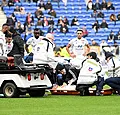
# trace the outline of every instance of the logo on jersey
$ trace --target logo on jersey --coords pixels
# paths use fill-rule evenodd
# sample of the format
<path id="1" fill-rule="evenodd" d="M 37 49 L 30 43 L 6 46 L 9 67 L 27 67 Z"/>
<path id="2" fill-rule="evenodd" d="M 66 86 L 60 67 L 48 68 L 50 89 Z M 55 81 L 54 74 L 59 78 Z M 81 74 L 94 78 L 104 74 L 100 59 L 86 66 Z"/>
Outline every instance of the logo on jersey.
<path id="1" fill-rule="evenodd" d="M 78 45 L 76 49 L 78 50 L 83 49 L 83 46 L 82 45 Z"/>
<path id="2" fill-rule="evenodd" d="M 94 69 L 90 67 L 89 66 L 88 71 L 92 71 Z"/>

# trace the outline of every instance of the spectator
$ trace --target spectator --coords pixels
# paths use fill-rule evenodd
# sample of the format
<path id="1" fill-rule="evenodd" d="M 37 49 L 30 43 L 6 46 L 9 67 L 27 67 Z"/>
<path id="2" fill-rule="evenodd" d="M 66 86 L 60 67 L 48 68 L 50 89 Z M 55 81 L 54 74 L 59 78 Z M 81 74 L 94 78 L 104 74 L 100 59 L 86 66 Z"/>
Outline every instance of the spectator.
<path id="1" fill-rule="evenodd" d="M 115 26 L 116 24 L 116 15 L 115 14 L 111 14 L 110 17 L 110 21 L 113 21 Z"/>
<path id="2" fill-rule="evenodd" d="M 42 26 L 42 20 L 39 18 L 36 24 L 36 26 Z"/>
<path id="3" fill-rule="evenodd" d="M 107 29 L 108 27 L 108 25 L 105 19 L 103 19 L 101 24 L 100 27 L 103 28 Z"/>
<path id="4" fill-rule="evenodd" d="M 60 27 L 60 31 L 61 33 L 65 33 L 66 34 L 69 30 L 66 24 L 62 23 Z"/>
<path id="5" fill-rule="evenodd" d="M 1 8 L 3 11 L 3 7 L 8 6 L 8 4 L 7 0 L 2 0 L 1 3 Z"/>
<path id="6" fill-rule="evenodd" d="M 48 1 L 45 6 L 45 9 L 48 10 L 52 10 L 53 8 L 52 9 L 52 5 L 50 1 L 51 0 L 48 0 Z"/>
<path id="7" fill-rule="evenodd" d="M 120 21 L 120 11 L 117 16 L 118 21 Z"/>
<path id="8" fill-rule="evenodd" d="M 100 0 L 96 0 L 96 2 L 94 6 L 94 9 L 97 10 L 101 10 L 101 5 L 99 1 Z"/>
<path id="9" fill-rule="evenodd" d="M 34 3 L 35 1 L 36 5 L 37 7 L 37 4 L 38 0 L 33 0 Z M 30 1 L 32 2 L 32 0 Z"/>
<path id="10" fill-rule="evenodd" d="M 54 26 L 54 25 L 51 24 L 48 29 L 47 32 L 48 33 L 55 33 L 56 29 L 57 30 Z"/>
<path id="11" fill-rule="evenodd" d="M 93 39 L 92 38 L 91 43 L 92 41 L 91 46 L 99 46 L 99 44 Z"/>
<path id="12" fill-rule="evenodd" d="M 93 0 L 89 0 L 87 4 L 87 12 L 89 10 L 93 10 L 94 5 L 92 1 Z"/>
<path id="13" fill-rule="evenodd" d="M 14 9 L 14 14 L 20 14 L 20 7 L 18 6 L 17 5 Z"/>
<path id="14" fill-rule="evenodd" d="M 107 4 L 107 10 L 115 10 L 115 7 L 114 7 L 112 2 L 109 0 Z"/>
<path id="15" fill-rule="evenodd" d="M 88 32 L 86 28 L 86 26 L 83 26 L 82 28 L 83 32 L 83 36 L 84 38 L 88 36 Z"/>
<path id="16" fill-rule="evenodd" d="M 15 28 L 21 35 L 23 33 L 25 29 L 24 30 L 24 25 L 20 23 L 22 22 L 18 21 L 16 24 Z"/>
<path id="17" fill-rule="evenodd" d="M 91 13 L 91 17 L 96 19 L 98 14 L 97 10 L 94 10 L 92 14 Z"/>
<path id="18" fill-rule="evenodd" d="M 25 44 L 29 38 L 33 37 L 33 34 L 32 29 L 30 25 L 28 25 L 28 27 L 25 32 L 24 40 Z"/>
<path id="19" fill-rule="evenodd" d="M 93 23 L 92 27 L 97 34 L 98 30 L 100 27 L 98 20 L 96 20 L 94 24 Z"/>
<path id="20" fill-rule="evenodd" d="M 54 21 L 52 17 L 49 17 L 48 20 L 48 25 L 54 25 Z"/>
<path id="21" fill-rule="evenodd" d="M 60 26 L 63 22 L 62 16 L 60 16 L 57 22 L 57 26 Z"/>
<path id="22" fill-rule="evenodd" d="M 14 6 L 14 0 L 8 0 L 8 5 L 9 7 Z"/>
<path id="23" fill-rule="evenodd" d="M 30 25 L 34 25 L 34 18 L 30 12 L 29 12 L 26 17 L 25 24 L 26 26 Z"/>
<path id="24" fill-rule="evenodd" d="M 9 17 L 7 17 L 6 23 L 11 27 L 15 27 L 15 22 L 17 21 L 15 17 L 13 17 L 13 13 L 12 15 L 9 15 Z"/>
<path id="25" fill-rule="evenodd" d="M 107 4 L 106 0 L 102 0 L 101 7 L 102 10 L 106 10 L 107 8 Z"/>
<path id="26" fill-rule="evenodd" d="M 107 39 L 108 42 L 114 42 L 115 40 L 115 36 L 113 31 L 111 31 Z"/>
<path id="27" fill-rule="evenodd" d="M 65 23 L 68 27 L 69 23 L 69 19 L 68 21 L 67 17 L 64 17 L 63 21 L 64 25 Z"/>
<path id="28" fill-rule="evenodd" d="M 20 14 L 20 7 L 18 6 L 16 6 L 14 10 L 14 14 Z"/>
<path id="29" fill-rule="evenodd" d="M 21 15 L 25 15 L 26 13 L 26 12 L 24 7 L 20 7 L 20 13 Z"/>
<path id="30" fill-rule="evenodd" d="M 76 16 L 75 15 L 71 22 L 71 26 L 76 26 L 77 25 L 78 27 L 79 23 L 78 20 Z"/>
<path id="31" fill-rule="evenodd" d="M 43 27 L 48 26 L 48 20 L 46 16 L 45 15 L 42 21 L 42 25 Z"/>
<path id="32" fill-rule="evenodd" d="M 52 10 L 49 10 L 48 14 L 54 17 L 54 18 L 58 17 L 56 15 L 56 13 L 54 9 L 50 9 Z"/>
<path id="33" fill-rule="evenodd" d="M 120 29 L 116 35 L 116 40 L 120 40 Z"/>
<path id="34" fill-rule="evenodd" d="M 100 11 L 98 11 L 97 16 L 97 18 L 104 18 L 104 13 L 103 13 Z"/>
<path id="35" fill-rule="evenodd" d="M 45 10 L 45 3 L 42 1 L 40 1 L 39 5 L 37 6 L 39 6 L 41 10 Z"/>
<path id="36" fill-rule="evenodd" d="M 39 8 L 41 7 L 38 7 L 35 12 L 35 18 L 39 19 L 44 17 L 42 16 L 44 15 L 41 9 Z"/>

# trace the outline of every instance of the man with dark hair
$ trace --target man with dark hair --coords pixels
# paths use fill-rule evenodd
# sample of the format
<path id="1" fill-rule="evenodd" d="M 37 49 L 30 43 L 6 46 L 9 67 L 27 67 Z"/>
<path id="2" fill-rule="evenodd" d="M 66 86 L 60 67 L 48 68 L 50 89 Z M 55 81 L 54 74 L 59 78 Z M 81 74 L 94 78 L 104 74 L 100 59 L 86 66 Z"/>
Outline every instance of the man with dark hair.
<path id="1" fill-rule="evenodd" d="M 43 38 L 43 36 L 41 36 L 41 32 L 40 29 L 36 28 L 34 30 L 34 36 L 28 39 L 25 45 L 25 49 L 28 54 L 29 55 L 24 58 L 27 63 L 29 63 L 33 61 L 33 57 L 35 49 L 36 44 L 38 44 Z M 29 50 L 29 46 L 32 46 L 32 51 L 30 52 Z"/>
<path id="2" fill-rule="evenodd" d="M 10 33 L 12 35 L 13 45 L 12 49 L 9 53 L 9 54 L 6 55 L 8 56 L 14 56 L 16 54 L 20 54 L 23 58 L 24 56 L 24 41 L 21 37 L 20 35 L 16 30 L 16 28 L 15 30 L 12 26 L 9 31 L 6 33 L 6 37 L 10 37 Z"/>
<path id="3" fill-rule="evenodd" d="M 2 30 L 0 32 L 0 55 L 3 55 L 4 53 L 4 45 L 6 41 L 5 38 L 5 34 L 9 28 L 8 24 L 6 23 L 2 25 Z"/>
<path id="4" fill-rule="evenodd" d="M 97 88 L 97 95 L 100 95 L 100 93 L 102 89 L 104 81 L 104 79 L 98 75 L 101 71 L 102 69 L 100 63 L 97 61 L 99 61 L 97 57 L 97 54 L 95 52 L 91 52 L 87 54 L 87 59 L 83 61 L 81 66 L 79 75 L 77 81 L 76 90 L 80 91 L 80 95 L 83 96 L 88 96 L 89 94 L 89 87 L 93 87 L 91 86 L 95 85 L 97 86 L 96 90 Z"/>
<path id="5" fill-rule="evenodd" d="M 115 55 L 114 55 L 110 52 L 105 52 L 105 59 L 107 62 L 107 66 L 109 67 L 108 72 L 113 74 L 109 74 L 108 78 L 105 80 L 105 84 L 109 85 L 110 87 L 117 91 L 118 95 L 120 95 L 120 80 L 119 73 L 120 63 L 118 59 L 116 59 Z"/>
<path id="6" fill-rule="evenodd" d="M 77 37 L 71 40 L 66 47 L 67 52 L 69 53 L 72 58 L 80 57 L 84 59 L 83 57 L 86 56 L 87 53 L 89 52 L 90 48 L 88 44 L 88 42 L 85 38 L 81 37 L 83 36 L 83 30 L 82 29 L 78 29 L 76 33 L 77 33 Z"/>

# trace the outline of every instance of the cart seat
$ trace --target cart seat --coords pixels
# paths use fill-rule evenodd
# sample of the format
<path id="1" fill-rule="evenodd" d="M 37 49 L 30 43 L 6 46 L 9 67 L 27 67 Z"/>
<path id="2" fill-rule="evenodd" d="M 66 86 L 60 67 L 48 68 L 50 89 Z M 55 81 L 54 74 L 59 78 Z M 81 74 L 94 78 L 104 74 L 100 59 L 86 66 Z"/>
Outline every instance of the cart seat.
<path id="1" fill-rule="evenodd" d="M 26 63 L 26 65 L 23 61 L 23 57 L 22 59 L 21 55 L 14 55 L 14 64 L 15 68 L 19 69 L 21 72 L 33 73 L 44 72 L 45 70 L 44 66 L 40 66 L 38 67 L 37 65 L 30 63 Z"/>

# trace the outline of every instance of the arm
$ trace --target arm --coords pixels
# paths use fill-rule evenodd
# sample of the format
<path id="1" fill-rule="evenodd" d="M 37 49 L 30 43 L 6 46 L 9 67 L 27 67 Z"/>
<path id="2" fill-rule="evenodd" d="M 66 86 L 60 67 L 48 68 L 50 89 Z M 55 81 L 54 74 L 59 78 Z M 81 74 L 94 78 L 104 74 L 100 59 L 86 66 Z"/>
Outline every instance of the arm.
<path id="1" fill-rule="evenodd" d="M 90 51 L 90 45 L 88 44 L 86 44 L 84 48 L 84 54 L 82 55 L 86 56 Z"/>
<path id="2" fill-rule="evenodd" d="M 71 44 L 68 44 L 66 47 L 66 49 L 68 53 L 70 56 L 70 57 L 75 58 L 76 56 L 73 52 L 71 53 L 69 49 L 71 46 Z"/>
<path id="3" fill-rule="evenodd" d="M 120 66 L 117 67 L 110 70 L 107 71 L 110 72 L 118 70 L 120 67 Z"/>
<path id="4" fill-rule="evenodd" d="M 28 46 L 30 45 L 25 44 L 25 49 L 27 53 L 29 53 Z"/>
<path id="5" fill-rule="evenodd" d="M 15 41 L 19 49 L 21 55 L 24 56 L 24 43 L 23 39 L 19 36 L 18 35 L 15 39 Z"/>

